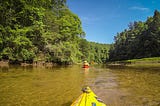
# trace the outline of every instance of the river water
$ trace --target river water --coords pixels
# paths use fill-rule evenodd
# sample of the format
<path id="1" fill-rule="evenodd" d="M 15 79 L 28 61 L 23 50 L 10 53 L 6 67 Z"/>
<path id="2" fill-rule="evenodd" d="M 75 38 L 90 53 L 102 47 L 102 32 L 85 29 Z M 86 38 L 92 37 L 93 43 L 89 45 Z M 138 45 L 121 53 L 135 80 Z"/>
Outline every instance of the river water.
<path id="1" fill-rule="evenodd" d="M 92 66 L 88 69 L 84 69 L 79 65 L 74 65 L 76 66 L 46 68 L 42 67 L 21 67 L 17 66 L 3 67 L 0 68 L 0 106 L 68 106 L 82 93 L 81 90 L 83 87 L 88 86 L 108 105 L 106 106 L 160 106 L 160 72 L 159 68 L 136 68 L 116 67 L 98 66 Z"/>

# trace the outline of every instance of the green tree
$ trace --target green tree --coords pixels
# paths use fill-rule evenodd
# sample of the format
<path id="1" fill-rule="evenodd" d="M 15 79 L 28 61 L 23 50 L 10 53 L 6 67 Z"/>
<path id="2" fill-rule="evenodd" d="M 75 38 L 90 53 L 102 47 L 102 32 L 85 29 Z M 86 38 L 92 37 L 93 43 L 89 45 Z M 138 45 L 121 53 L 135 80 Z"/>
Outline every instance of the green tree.
<path id="1" fill-rule="evenodd" d="M 160 56 L 160 36 L 160 14 L 156 9 L 153 17 L 149 17 L 146 22 L 138 22 L 130 23 L 129 25 L 129 29 L 127 29 L 122 32 L 117 34 L 117 36 L 115 36 L 115 42 L 109 51 L 109 60 L 122 60 L 138 58 L 149 57 L 153 57 Z"/>

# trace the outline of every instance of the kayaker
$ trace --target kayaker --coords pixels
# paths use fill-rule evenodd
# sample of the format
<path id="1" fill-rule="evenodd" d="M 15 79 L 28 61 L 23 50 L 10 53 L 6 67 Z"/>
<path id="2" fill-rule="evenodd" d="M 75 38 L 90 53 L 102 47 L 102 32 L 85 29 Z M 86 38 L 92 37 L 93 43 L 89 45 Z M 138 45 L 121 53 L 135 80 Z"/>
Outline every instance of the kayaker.
<path id="1" fill-rule="evenodd" d="M 89 63 L 86 61 L 84 61 L 84 66 L 89 66 Z"/>

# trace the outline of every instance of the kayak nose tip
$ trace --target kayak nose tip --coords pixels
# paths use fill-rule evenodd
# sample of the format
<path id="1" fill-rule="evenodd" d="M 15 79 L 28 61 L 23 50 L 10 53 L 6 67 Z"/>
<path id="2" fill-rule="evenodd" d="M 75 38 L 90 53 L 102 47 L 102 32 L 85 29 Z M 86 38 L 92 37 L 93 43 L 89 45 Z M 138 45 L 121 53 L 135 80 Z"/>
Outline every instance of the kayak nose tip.
<path id="1" fill-rule="evenodd" d="M 83 88 L 82 89 L 83 93 L 89 93 L 90 92 L 90 88 L 88 86 Z"/>

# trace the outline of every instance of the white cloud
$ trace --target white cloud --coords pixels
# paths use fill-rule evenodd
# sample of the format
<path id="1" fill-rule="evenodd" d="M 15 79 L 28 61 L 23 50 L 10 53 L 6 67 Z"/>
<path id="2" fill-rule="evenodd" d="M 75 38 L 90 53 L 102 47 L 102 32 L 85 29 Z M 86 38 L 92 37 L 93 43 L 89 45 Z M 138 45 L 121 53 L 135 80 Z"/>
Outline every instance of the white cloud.
<path id="1" fill-rule="evenodd" d="M 136 10 L 145 11 L 149 11 L 149 8 L 142 7 L 134 6 L 129 8 L 129 9 Z"/>
<path id="2" fill-rule="evenodd" d="M 100 18 L 91 17 L 81 16 L 80 17 L 80 18 L 82 22 L 82 23 L 87 24 L 92 24 L 100 20 Z"/>
<path id="3" fill-rule="evenodd" d="M 89 18 L 84 16 L 80 17 L 82 21 L 89 21 Z"/>

